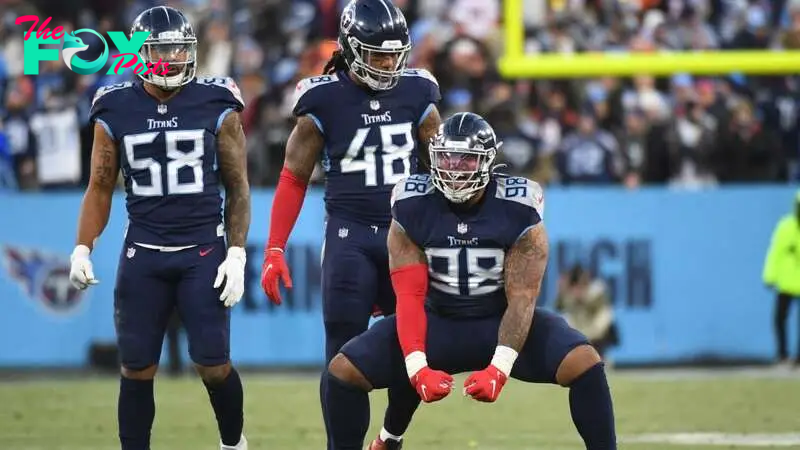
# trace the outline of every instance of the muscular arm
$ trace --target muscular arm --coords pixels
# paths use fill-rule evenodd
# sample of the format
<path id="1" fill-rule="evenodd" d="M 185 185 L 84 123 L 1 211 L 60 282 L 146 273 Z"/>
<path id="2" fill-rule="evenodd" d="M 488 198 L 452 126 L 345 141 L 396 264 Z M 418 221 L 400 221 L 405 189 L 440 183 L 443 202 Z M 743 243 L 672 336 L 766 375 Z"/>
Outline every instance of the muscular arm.
<path id="1" fill-rule="evenodd" d="M 436 106 L 433 106 L 430 112 L 420 126 L 418 132 L 418 153 L 420 161 L 424 167 L 422 168 L 426 171 L 430 169 L 430 161 L 429 144 L 437 132 L 442 121 L 440 115 Z"/>
<path id="2" fill-rule="evenodd" d="M 83 199 L 79 216 L 77 245 L 84 245 L 92 249 L 95 241 L 100 235 L 108 223 L 113 194 L 119 170 L 118 150 L 116 144 L 99 122 L 94 124 L 94 136 L 91 159 L 91 172 L 88 186 Z"/>
<path id="3" fill-rule="evenodd" d="M 301 116 L 298 120 L 288 139 L 284 164 L 284 168 L 287 169 L 298 178 L 307 184 L 311 176 L 320 153 L 324 146 L 324 140 L 322 135 L 312 119 L 307 116 Z"/>
<path id="4" fill-rule="evenodd" d="M 404 356 L 409 377 L 413 377 L 422 367 L 428 366 L 425 354 L 426 346 L 427 322 L 424 305 L 428 284 L 427 259 L 423 251 L 412 241 L 398 224 L 393 221 L 390 226 L 387 242 L 389 255 L 389 261 L 393 287 L 397 297 L 397 303 L 396 314 L 398 339 Z"/>
<path id="5" fill-rule="evenodd" d="M 251 213 L 250 208 L 250 191 L 247 176 L 247 158 L 245 146 L 245 137 L 239 113 L 233 111 L 225 117 L 217 137 L 219 165 L 225 190 L 225 221 L 229 247 L 244 247 L 249 229 Z"/>
<path id="6" fill-rule="evenodd" d="M 391 221 L 387 241 L 390 271 L 402 268 L 406 266 L 417 264 L 427 264 L 427 259 L 425 254 L 408 236 L 402 228 L 395 221 Z"/>
<path id="7" fill-rule="evenodd" d="M 523 345 L 530 330 L 537 298 L 538 297 L 548 258 L 548 240 L 544 224 L 540 222 L 521 237 L 509 250 L 505 263 L 505 287 L 508 305 L 500 325 L 498 336 L 498 345 L 508 347 L 519 352 Z"/>

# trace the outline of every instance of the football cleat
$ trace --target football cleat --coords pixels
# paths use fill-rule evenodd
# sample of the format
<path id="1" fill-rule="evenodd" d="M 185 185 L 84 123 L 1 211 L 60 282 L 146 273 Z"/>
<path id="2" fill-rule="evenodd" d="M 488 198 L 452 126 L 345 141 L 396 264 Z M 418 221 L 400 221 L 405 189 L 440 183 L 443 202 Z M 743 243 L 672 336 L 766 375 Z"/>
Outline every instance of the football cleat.
<path id="1" fill-rule="evenodd" d="M 370 443 L 371 444 L 364 449 L 367 450 L 400 450 L 402 447 L 402 441 L 397 441 L 390 439 L 386 441 L 382 441 L 380 438 L 376 438 L 375 440 Z"/>
<path id="2" fill-rule="evenodd" d="M 246 439 L 244 435 L 242 435 L 240 440 L 238 444 L 234 446 L 227 446 L 221 443 L 220 444 L 220 449 L 223 450 L 248 450 L 248 444 Z"/>

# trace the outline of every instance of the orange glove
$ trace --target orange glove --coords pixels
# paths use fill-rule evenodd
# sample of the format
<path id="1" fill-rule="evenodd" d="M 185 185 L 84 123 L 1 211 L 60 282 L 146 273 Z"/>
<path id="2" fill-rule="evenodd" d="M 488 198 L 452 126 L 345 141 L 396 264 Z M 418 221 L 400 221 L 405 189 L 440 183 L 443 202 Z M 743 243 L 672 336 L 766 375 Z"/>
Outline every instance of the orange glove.
<path id="1" fill-rule="evenodd" d="M 270 248 L 266 250 L 261 277 L 261 285 L 265 293 L 274 304 L 280 305 L 282 301 L 279 288 L 278 282 L 279 278 L 287 289 L 292 288 L 292 282 L 289 269 L 284 257 L 284 251 L 279 248 Z"/>

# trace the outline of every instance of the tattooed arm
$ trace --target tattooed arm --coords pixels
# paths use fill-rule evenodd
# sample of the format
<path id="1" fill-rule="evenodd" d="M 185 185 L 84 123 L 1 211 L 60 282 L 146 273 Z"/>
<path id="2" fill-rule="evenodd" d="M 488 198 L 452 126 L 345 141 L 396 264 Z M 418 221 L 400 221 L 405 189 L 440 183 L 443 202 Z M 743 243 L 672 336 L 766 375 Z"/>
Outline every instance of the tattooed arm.
<path id="1" fill-rule="evenodd" d="M 225 222 L 229 247 L 245 247 L 250 224 L 251 211 L 250 206 L 250 190 L 247 175 L 247 158 L 245 144 L 245 138 L 239 112 L 231 112 L 225 117 L 217 137 L 218 147 L 219 164 L 223 183 L 225 187 Z"/>
<path id="2" fill-rule="evenodd" d="M 397 270 L 409 265 L 422 264 L 427 264 L 427 259 L 425 254 L 408 236 L 400 225 L 396 222 L 392 220 L 388 233 L 387 243 L 389 255 L 389 261 L 390 271 Z"/>
<path id="3" fill-rule="evenodd" d="M 531 327 L 534 311 L 548 259 L 548 240 L 544 224 L 542 221 L 524 234 L 511 248 L 505 261 L 504 273 L 505 277 L 505 287 L 508 305 L 500 325 L 498 337 L 498 345 L 508 347 L 519 352 L 525 342 Z"/>
<path id="4" fill-rule="evenodd" d="M 424 306 L 428 287 L 428 271 L 427 258 L 422 249 L 411 240 L 398 222 L 392 221 L 388 236 L 388 243 L 392 284 L 397 297 L 396 316 L 396 327 L 399 341 L 404 358 L 407 374 L 412 384 L 422 400 L 428 402 L 440 400 L 451 392 L 453 378 L 448 374 L 428 367 L 426 352 L 427 326 L 427 317 Z"/>
<path id="5" fill-rule="evenodd" d="M 425 171 L 430 170 L 430 158 L 429 145 L 432 139 L 437 133 L 442 121 L 437 107 L 434 105 L 428 115 L 418 129 L 418 153 L 419 159 Z"/>
<path id="6" fill-rule="evenodd" d="M 91 158 L 91 171 L 88 186 L 83 199 L 79 216 L 78 233 L 76 245 L 84 245 L 90 249 L 93 248 L 94 242 L 100 235 L 108 223 L 113 194 L 119 170 L 119 163 L 117 146 L 112 137 L 108 134 L 103 126 L 99 122 L 94 124 L 94 137 Z"/>
<path id="7" fill-rule="evenodd" d="M 504 267 L 505 277 L 505 287 L 508 305 L 500 324 L 498 335 L 498 344 L 489 366 L 482 371 L 474 372 L 464 381 L 464 393 L 479 401 L 486 402 L 496 401 L 506 381 L 511 375 L 514 363 L 527 338 L 532 323 L 535 307 L 548 257 L 548 242 L 544 224 L 540 222 L 523 234 L 507 253 Z"/>

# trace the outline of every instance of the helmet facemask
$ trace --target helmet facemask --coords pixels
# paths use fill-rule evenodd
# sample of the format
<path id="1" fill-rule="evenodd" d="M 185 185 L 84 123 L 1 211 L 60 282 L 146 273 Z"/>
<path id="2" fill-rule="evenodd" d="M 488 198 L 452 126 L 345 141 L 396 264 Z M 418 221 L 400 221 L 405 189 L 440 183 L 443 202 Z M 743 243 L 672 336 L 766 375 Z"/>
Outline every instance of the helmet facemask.
<path id="1" fill-rule="evenodd" d="M 369 45 L 350 35 L 344 45 L 348 46 L 352 57 L 347 59 L 349 68 L 357 78 L 373 90 L 380 91 L 391 89 L 397 85 L 406 66 L 411 47 L 410 43 L 403 44 L 401 40 L 385 40 L 381 46 Z"/>
<path id="2" fill-rule="evenodd" d="M 166 63 L 167 73 L 162 75 L 163 64 L 159 67 L 158 74 L 152 71 L 146 74 L 147 70 L 143 70 L 137 75 L 145 81 L 165 90 L 174 90 L 192 81 L 196 73 L 197 41 L 195 37 L 188 37 L 179 32 L 161 32 L 156 38 L 153 34 L 147 39 L 139 51 L 139 55 L 144 61 L 152 66 L 159 61 Z"/>
<path id="3" fill-rule="evenodd" d="M 444 141 L 441 137 L 430 144 L 431 168 L 432 180 L 435 187 L 450 201 L 456 203 L 463 203 L 471 199 L 487 186 L 496 154 L 496 148 L 485 149 L 479 144 L 470 145 L 469 141 Z"/>

